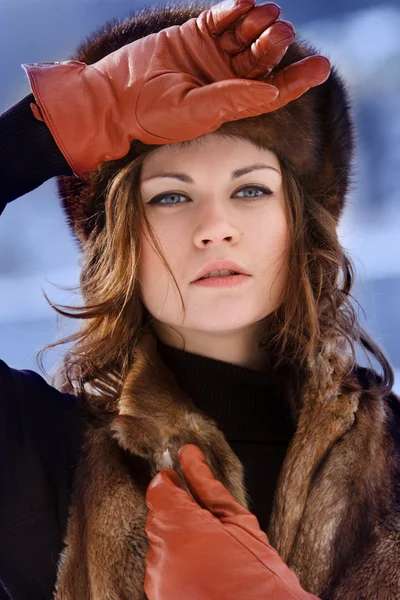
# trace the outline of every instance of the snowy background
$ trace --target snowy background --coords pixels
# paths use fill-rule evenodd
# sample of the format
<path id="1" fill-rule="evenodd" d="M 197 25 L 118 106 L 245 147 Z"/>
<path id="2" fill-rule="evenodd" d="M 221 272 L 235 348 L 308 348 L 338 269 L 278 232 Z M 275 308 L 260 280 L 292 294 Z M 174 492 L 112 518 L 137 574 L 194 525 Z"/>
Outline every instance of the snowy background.
<path id="1" fill-rule="evenodd" d="M 337 66 L 348 82 L 354 103 L 358 135 L 357 166 L 357 183 L 348 199 L 347 211 L 340 225 L 341 241 L 355 262 L 358 276 L 354 294 L 365 311 L 362 322 L 385 351 L 396 370 L 396 391 L 400 392 L 400 31 L 400 2 L 378 3 L 366 0 L 337 0 L 333 3 L 319 0 L 281 0 L 282 18 L 293 22 L 299 35 L 307 37 Z M 54 180 L 50 180 L 37 189 L 12 203 L 5 210 L 0 221 L 0 357 L 11 366 L 36 370 L 35 353 L 42 346 L 72 331 L 72 324 L 67 321 L 57 331 L 56 314 L 44 300 L 42 288 L 54 302 L 74 303 L 78 298 L 55 287 L 77 285 L 79 276 L 79 257 L 66 225 L 56 194 Z M 116 17 L 123 19 L 143 3 L 109 0 L 0 0 L 0 78 L 3 83 L 0 98 L 0 114 L 31 91 L 20 63 L 67 60 L 81 40 L 107 20 Z M 49 354 L 44 366 L 50 369 L 60 357 L 62 349 Z"/>

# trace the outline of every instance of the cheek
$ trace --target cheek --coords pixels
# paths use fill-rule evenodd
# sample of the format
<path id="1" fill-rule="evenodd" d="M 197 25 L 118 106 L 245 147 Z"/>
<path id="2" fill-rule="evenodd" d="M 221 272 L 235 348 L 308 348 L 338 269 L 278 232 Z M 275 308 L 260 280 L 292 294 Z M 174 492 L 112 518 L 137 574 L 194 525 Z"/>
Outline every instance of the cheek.
<path id="1" fill-rule="evenodd" d="M 256 247 L 254 254 L 260 256 L 264 266 L 269 265 L 273 268 L 274 263 L 279 267 L 287 260 L 287 256 L 290 242 L 290 236 L 285 213 L 282 211 L 275 211 L 273 215 L 268 215 L 268 218 L 259 220 L 253 229 L 252 242 Z"/>
<path id="2" fill-rule="evenodd" d="M 141 249 L 138 266 L 138 280 L 141 300 L 150 314 L 158 320 L 171 321 L 171 325 L 176 316 L 176 312 L 179 306 L 180 298 L 174 281 L 162 259 L 158 254 L 152 239 L 141 236 Z M 176 278 L 179 266 L 179 262 L 182 263 L 182 251 L 176 252 L 176 245 L 172 241 L 169 243 L 157 235 L 157 240 L 162 254 Z"/>
<path id="3" fill-rule="evenodd" d="M 161 260 L 158 256 L 156 251 L 154 248 L 154 242 L 143 234 L 141 236 L 141 249 L 139 261 L 138 275 L 140 283 L 146 287 L 151 284 L 152 280 L 157 278 L 161 269 Z"/>
<path id="4" fill-rule="evenodd" d="M 141 249 L 138 268 L 139 281 L 145 285 L 158 288 L 168 281 L 170 277 L 169 273 L 162 259 L 159 255 L 154 242 L 148 233 L 145 234 L 141 233 Z M 162 236 L 159 232 L 154 231 L 161 253 L 173 272 L 177 263 L 182 255 L 181 249 L 176 247 L 177 246 L 170 235 L 166 236 Z"/>
<path id="5" fill-rule="evenodd" d="M 163 276 L 164 268 L 161 261 L 153 247 L 154 243 L 150 238 L 149 240 L 142 235 L 141 238 L 141 248 L 138 266 L 138 276 L 140 295 L 143 303 L 149 312 L 154 316 L 160 308 L 160 298 L 165 296 L 165 288 Z"/>

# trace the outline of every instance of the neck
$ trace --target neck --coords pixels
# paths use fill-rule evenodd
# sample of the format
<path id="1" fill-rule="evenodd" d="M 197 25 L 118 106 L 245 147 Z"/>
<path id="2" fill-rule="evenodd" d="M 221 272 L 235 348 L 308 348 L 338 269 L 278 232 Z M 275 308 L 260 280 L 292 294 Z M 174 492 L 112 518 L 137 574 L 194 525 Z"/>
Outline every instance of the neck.
<path id="1" fill-rule="evenodd" d="M 259 371 L 266 371 L 266 356 L 264 352 L 259 349 L 258 344 L 259 323 L 255 323 L 252 328 L 235 332 L 208 332 L 183 329 L 175 330 L 164 324 L 159 323 L 153 326 L 157 337 L 165 344 L 174 348 L 213 359 L 226 362 L 235 365 Z"/>

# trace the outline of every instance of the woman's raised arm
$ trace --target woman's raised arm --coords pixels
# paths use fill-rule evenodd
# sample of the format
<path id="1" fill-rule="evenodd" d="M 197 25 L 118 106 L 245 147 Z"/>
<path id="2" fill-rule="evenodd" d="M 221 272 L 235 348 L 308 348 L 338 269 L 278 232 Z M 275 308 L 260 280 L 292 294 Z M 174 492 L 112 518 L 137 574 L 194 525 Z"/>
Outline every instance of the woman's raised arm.
<path id="1" fill-rule="evenodd" d="M 0 214 L 2 213 L 7 203 L 33 190 L 52 177 L 60 175 L 73 175 L 70 167 L 55 142 L 47 126 L 42 122 L 34 118 L 30 105 L 35 102 L 33 94 L 29 94 L 19 102 L 0 115 Z"/>

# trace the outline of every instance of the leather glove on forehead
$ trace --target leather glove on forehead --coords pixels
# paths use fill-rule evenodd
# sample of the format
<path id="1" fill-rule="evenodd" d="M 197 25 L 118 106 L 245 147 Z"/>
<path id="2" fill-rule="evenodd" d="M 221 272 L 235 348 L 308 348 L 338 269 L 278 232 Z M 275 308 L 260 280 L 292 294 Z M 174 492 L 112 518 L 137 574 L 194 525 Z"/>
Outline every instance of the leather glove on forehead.
<path id="1" fill-rule="evenodd" d="M 310 88 L 324 82 L 330 74 L 330 62 L 322 56 L 312 56 L 291 65 L 269 79 L 268 72 L 277 65 L 294 37 L 290 24 L 277 21 L 279 10 L 274 4 L 255 7 L 252 1 L 226 0 L 179 26 L 174 25 L 128 44 L 90 65 L 74 60 L 57 63 L 23 64 L 39 109 L 33 113 L 45 122 L 75 175 L 82 178 L 104 161 L 120 158 L 127 154 L 132 140 L 139 140 L 147 144 L 163 144 L 190 140 L 218 129 L 222 123 L 257 115 L 278 109 L 301 95 Z"/>

